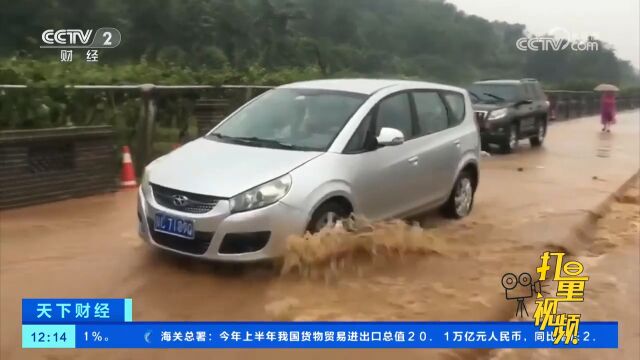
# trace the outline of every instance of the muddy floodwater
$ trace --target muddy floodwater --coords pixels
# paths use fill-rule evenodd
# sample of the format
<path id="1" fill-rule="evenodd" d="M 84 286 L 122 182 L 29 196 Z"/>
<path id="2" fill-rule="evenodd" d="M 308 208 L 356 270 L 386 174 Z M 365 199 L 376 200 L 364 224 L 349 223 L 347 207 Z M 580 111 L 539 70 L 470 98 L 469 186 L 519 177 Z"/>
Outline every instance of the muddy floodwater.
<path id="1" fill-rule="evenodd" d="M 504 299 L 500 279 L 505 272 L 534 272 L 541 251 L 561 249 L 574 256 L 584 256 L 586 269 L 594 268 L 594 300 L 588 303 L 584 318 L 592 320 L 622 320 L 621 350 L 580 353 L 582 358 L 637 358 L 638 328 L 638 307 L 621 304 L 604 313 L 595 310 L 608 300 L 603 295 L 613 281 L 602 267 L 611 262 L 614 270 L 636 275 L 635 292 L 627 291 L 629 301 L 637 298 L 638 259 L 624 257 L 638 252 L 637 196 L 630 194 L 626 201 L 614 201 L 616 213 L 600 206 L 640 169 L 640 112 L 620 113 L 620 120 L 611 133 L 599 133 L 599 122 L 595 117 L 552 124 L 544 148 L 532 149 L 524 142 L 515 154 L 483 157 L 479 189 L 472 215 L 460 221 L 448 221 L 433 213 L 409 220 L 360 225 L 355 233 L 339 229 L 309 238 L 292 238 L 281 270 L 266 266 L 232 266 L 185 259 L 152 249 L 138 239 L 136 229 L 135 190 L 0 212 L 1 359 L 171 359 L 181 357 L 192 359 L 235 359 L 259 357 L 263 359 L 351 359 L 355 357 L 418 359 L 520 358 L 519 353 L 488 351 L 414 350 L 310 350 L 246 351 L 219 350 L 21 350 L 20 300 L 25 297 L 133 297 L 133 319 L 146 321 L 305 320 L 494 320 L 507 321 L 514 317 L 514 307 Z M 545 352 L 524 354 L 562 359 L 564 352 Z M 627 261 L 625 266 L 610 260 L 617 251 Z"/>

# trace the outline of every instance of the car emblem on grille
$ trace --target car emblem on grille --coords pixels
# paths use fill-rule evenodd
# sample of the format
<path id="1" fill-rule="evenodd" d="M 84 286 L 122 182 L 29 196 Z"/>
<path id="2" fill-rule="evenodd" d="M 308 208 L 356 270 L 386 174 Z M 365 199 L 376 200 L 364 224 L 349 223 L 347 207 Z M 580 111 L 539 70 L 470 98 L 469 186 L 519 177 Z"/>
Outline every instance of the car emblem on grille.
<path id="1" fill-rule="evenodd" d="M 172 201 L 175 206 L 181 207 L 186 206 L 189 201 L 189 198 L 183 195 L 174 195 L 172 196 L 173 200 Z"/>

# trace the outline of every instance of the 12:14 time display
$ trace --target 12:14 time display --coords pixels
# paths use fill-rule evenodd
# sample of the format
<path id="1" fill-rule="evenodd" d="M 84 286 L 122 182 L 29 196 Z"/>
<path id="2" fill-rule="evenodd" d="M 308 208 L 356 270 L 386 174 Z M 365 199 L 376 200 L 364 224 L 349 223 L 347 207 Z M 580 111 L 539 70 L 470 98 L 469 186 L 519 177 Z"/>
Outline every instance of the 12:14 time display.
<path id="1" fill-rule="evenodd" d="M 49 334 L 48 334 L 44 332 L 33 332 L 32 331 L 31 336 L 32 337 L 34 342 L 42 343 L 51 342 L 65 342 L 67 338 L 66 333 L 64 332 L 60 333 L 56 332 Z"/>

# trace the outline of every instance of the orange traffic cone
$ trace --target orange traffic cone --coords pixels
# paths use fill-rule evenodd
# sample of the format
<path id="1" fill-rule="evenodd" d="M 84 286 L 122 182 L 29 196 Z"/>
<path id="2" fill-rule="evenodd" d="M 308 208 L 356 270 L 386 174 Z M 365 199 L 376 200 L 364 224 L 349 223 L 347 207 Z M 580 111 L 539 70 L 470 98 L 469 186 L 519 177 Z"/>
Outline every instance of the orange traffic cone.
<path id="1" fill-rule="evenodd" d="M 137 186 L 135 172 L 132 161 L 130 151 L 128 146 L 123 146 L 123 165 L 121 175 L 121 188 L 133 188 Z"/>

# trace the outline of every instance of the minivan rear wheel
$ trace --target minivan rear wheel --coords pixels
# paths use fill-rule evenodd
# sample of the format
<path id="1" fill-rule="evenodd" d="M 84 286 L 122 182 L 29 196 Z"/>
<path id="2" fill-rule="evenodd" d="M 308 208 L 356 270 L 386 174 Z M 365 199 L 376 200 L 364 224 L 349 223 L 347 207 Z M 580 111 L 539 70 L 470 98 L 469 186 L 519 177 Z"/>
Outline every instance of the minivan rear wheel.
<path id="1" fill-rule="evenodd" d="M 474 179 L 472 175 L 469 171 L 464 171 L 459 174 L 449 198 L 442 208 L 443 214 L 447 217 L 457 219 L 463 218 L 469 214 L 473 207 L 475 191 Z"/>
<path id="2" fill-rule="evenodd" d="M 326 227 L 333 227 L 340 220 L 347 218 L 349 215 L 349 211 L 337 202 L 330 201 L 330 202 L 325 203 L 318 207 L 312 216 L 307 227 L 307 231 L 311 233 L 316 233 L 325 228 Z"/>

